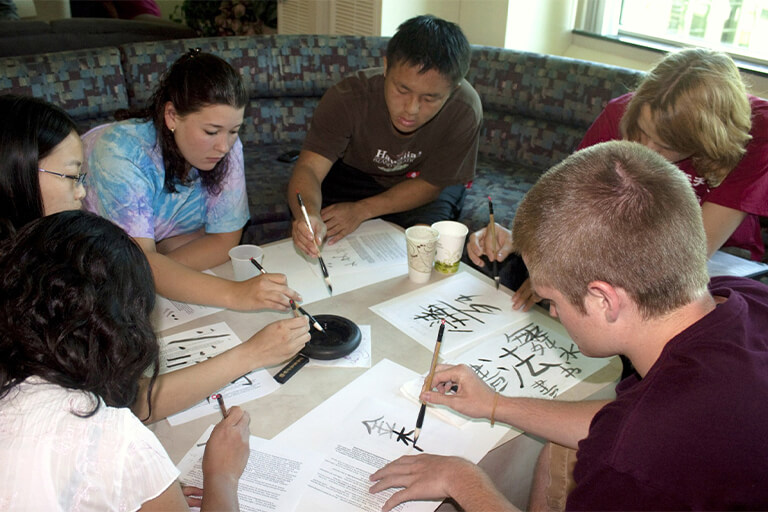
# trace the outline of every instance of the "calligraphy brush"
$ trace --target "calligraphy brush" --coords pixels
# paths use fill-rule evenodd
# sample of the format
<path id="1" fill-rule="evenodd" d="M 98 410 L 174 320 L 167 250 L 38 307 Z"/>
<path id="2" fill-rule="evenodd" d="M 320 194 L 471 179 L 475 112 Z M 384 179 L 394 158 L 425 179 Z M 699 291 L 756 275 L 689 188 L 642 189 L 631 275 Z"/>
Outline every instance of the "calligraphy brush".
<path id="1" fill-rule="evenodd" d="M 305 205 L 299 192 L 297 191 L 296 193 L 299 205 L 305 221 L 313 240 L 313 242 L 318 252 L 318 259 L 325 282 L 332 296 L 332 288 L 328 271 L 323 259 L 320 253 L 320 249 L 317 243 L 314 231 L 311 225 Z"/>
<path id="2" fill-rule="evenodd" d="M 492 238 L 494 257 L 492 264 L 493 276 L 495 283 L 496 288 L 498 291 L 500 284 L 500 279 L 498 271 L 498 263 L 496 259 L 497 255 L 497 242 L 495 228 L 495 224 L 493 206 L 490 195 L 488 197 L 489 210 L 490 224 L 490 234 Z"/>
<path id="3" fill-rule="evenodd" d="M 297 310 L 303 314 L 308 317 L 314 328 L 321 332 L 325 332 L 321 324 L 310 314 L 302 307 L 297 308 L 295 303 L 291 298 L 290 302 L 295 316 L 298 316 Z M 253 265 L 263 274 L 267 273 L 263 266 L 259 264 L 255 258 L 251 257 L 250 260 Z"/>
<path id="4" fill-rule="evenodd" d="M 438 333 L 429 372 L 421 392 L 432 389 L 432 382 L 438 358 L 440 348 L 445 327 L 445 319 L 441 319 L 441 324 Z M 417 418 L 416 427 L 414 433 L 414 445 L 415 445 L 420 435 L 424 419 L 426 408 L 426 402 L 422 401 L 419 413 Z"/>

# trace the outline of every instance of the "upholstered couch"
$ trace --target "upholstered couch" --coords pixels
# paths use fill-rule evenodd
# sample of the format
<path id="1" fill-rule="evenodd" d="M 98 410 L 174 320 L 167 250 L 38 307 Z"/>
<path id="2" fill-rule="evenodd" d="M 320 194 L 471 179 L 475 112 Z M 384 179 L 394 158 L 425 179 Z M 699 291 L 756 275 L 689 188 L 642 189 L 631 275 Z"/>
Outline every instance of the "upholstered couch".
<path id="1" fill-rule="evenodd" d="M 310 124 L 314 109 L 326 88 L 357 69 L 381 65 L 387 42 L 386 38 L 347 36 L 274 36 L 228 37 L 134 43 L 113 47 L 0 59 L 0 91 L 34 95 L 63 106 L 81 125 L 83 130 L 111 119 L 116 110 L 145 104 L 164 69 L 189 47 L 198 47 L 221 56 L 241 71 L 251 97 L 241 138 L 244 145 L 251 220 L 244 239 L 262 243 L 289 235 L 289 212 L 283 197 L 292 166 L 275 159 L 286 150 L 299 149 Z M 592 121 L 610 99 L 632 89 L 642 74 L 633 70 L 560 57 L 487 47 L 475 47 L 468 77 L 483 101 L 484 118 L 477 174 L 468 194 L 461 218 L 472 231 L 488 223 L 487 195 L 493 196 L 496 220 L 508 225 L 522 197 L 542 172 L 571 153 Z"/>

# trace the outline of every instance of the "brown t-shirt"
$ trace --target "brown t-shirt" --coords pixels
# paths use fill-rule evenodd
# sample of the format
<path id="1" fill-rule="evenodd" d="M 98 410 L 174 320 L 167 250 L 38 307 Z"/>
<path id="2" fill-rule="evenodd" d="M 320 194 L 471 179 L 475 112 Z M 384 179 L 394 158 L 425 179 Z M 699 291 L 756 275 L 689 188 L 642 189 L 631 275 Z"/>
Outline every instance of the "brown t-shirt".
<path id="1" fill-rule="evenodd" d="M 334 162 L 340 158 L 346 164 L 372 176 L 378 183 L 388 188 L 408 178 L 418 176 L 431 184 L 441 187 L 470 182 L 474 176 L 482 117 L 482 107 L 478 94 L 467 81 L 463 80 L 436 116 L 412 134 L 404 135 L 396 131 L 391 122 L 384 98 L 384 77 L 382 68 L 363 70 L 341 81 L 326 92 L 315 111 L 303 149 L 317 153 Z"/>

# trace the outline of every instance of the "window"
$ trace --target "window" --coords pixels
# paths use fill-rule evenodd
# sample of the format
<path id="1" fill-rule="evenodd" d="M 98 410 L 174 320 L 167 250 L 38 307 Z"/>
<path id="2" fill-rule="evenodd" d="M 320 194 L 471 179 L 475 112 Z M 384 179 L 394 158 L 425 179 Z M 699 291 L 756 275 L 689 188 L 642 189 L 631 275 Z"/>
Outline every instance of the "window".
<path id="1" fill-rule="evenodd" d="M 676 46 L 703 46 L 718 49 L 739 58 L 764 63 L 768 61 L 768 0 L 581 0 L 582 27 L 585 31 L 611 36 L 635 38 L 652 42 L 670 44 Z"/>

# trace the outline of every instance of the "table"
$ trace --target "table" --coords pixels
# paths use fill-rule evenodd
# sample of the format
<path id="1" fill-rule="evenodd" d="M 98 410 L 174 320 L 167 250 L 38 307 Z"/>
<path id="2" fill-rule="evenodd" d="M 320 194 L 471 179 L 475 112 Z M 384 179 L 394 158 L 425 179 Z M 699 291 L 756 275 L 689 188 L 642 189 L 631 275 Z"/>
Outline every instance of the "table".
<path id="1" fill-rule="evenodd" d="M 411 283 L 406 274 L 317 301 L 305 306 L 311 314 L 337 314 L 348 318 L 360 325 L 371 325 L 372 365 L 386 358 L 419 373 L 425 373 L 429 367 L 432 355 L 430 351 L 394 327 L 368 307 L 426 285 Z M 367 370 L 362 368 L 305 367 L 275 392 L 241 406 L 251 415 L 251 434 L 268 439 L 272 438 Z M 291 312 L 281 313 L 265 311 L 255 312 L 240 312 L 225 310 L 206 316 L 159 333 L 164 336 L 217 322 L 224 321 L 244 340 L 272 321 L 289 316 Z M 214 415 L 211 415 L 174 427 L 164 420 L 150 426 L 168 452 L 174 463 L 178 463 L 207 427 L 220 419 Z M 561 395 L 560 399 L 579 400 L 613 387 L 621 371 L 621 364 L 616 357 L 612 363 Z M 232 276 L 232 265 L 228 262 L 212 270 L 219 276 L 228 278 Z M 452 278 L 433 271 L 429 283 Z M 511 429 L 499 444 L 519 436 L 521 432 Z M 482 276 L 479 272 L 461 263 L 459 271 Z M 275 374 L 283 365 L 269 368 L 270 373 Z M 269 267 L 270 272 L 281 270 Z M 502 286 L 508 294 L 512 292 Z"/>

